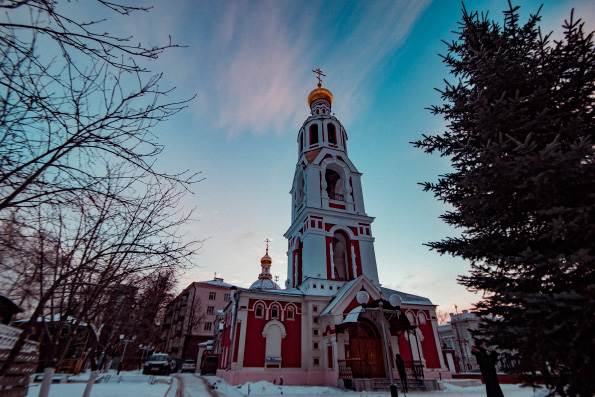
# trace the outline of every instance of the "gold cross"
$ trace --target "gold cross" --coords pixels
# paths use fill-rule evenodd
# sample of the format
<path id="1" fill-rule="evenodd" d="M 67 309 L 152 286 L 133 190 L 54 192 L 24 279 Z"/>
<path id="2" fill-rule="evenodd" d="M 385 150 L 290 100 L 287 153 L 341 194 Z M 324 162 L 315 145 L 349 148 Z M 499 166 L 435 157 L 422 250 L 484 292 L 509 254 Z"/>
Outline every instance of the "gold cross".
<path id="1" fill-rule="evenodd" d="M 320 69 L 321 68 L 316 68 L 318 69 L 312 71 L 316 74 L 319 82 L 318 83 L 318 87 L 321 88 L 322 84 L 321 76 L 327 77 L 324 75 Z"/>
<path id="2" fill-rule="evenodd" d="M 270 242 L 272 241 L 268 238 L 265 239 L 266 245 L 266 250 L 268 254 L 269 242 Z"/>

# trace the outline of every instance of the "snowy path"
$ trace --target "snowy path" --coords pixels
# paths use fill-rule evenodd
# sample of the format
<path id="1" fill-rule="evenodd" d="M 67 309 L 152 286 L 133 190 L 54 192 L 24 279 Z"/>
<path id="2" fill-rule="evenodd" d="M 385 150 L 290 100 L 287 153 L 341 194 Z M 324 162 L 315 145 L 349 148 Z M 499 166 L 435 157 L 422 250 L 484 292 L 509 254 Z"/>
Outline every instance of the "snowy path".
<path id="1" fill-rule="evenodd" d="M 389 392 L 361 392 L 343 391 L 337 388 L 318 386 L 281 386 L 266 382 L 249 383 L 241 386 L 230 386 L 221 379 L 214 376 L 208 376 L 200 377 L 195 374 L 180 374 L 169 377 L 159 377 L 159 383 L 151 384 L 147 382 L 132 381 L 139 377 L 124 376 L 122 383 L 101 383 L 94 385 L 91 397 L 98 397 L 231 397 L 254 396 L 267 396 L 302 397 L 316 395 L 325 395 L 325 397 L 391 397 Z M 485 397 L 485 387 L 459 387 L 446 384 L 446 391 L 408 393 L 406 397 Z M 50 391 L 50 397 L 80 397 L 85 387 L 85 383 L 69 383 L 67 384 L 52 384 Z M 544 390 L 535 390 L 517 385 L 502 385 L 503 394 L 507 397 L 545 397 L 548 393 Z M 36 397 L 39 392 L 39 384 L 33 384 L 29 389 L 28 397 Z M 171 387 L 165 382 L 172 379 Z M 404 393 L 399 393 L 399 397 L 404 397 Z"/>

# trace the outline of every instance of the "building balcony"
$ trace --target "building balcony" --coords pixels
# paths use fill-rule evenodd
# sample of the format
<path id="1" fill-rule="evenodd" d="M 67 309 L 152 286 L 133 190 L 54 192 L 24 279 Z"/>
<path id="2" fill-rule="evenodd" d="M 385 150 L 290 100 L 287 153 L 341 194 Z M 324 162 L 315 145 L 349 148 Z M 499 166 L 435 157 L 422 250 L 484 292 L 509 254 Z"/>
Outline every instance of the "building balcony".
<path id="1" fill-rule="evenodd" d="M 329 199 L 337 201 L 346 201 L 344 200 L 344 196 L 343 194 L 331 193 L 329 191 L 328 195 Z"/>

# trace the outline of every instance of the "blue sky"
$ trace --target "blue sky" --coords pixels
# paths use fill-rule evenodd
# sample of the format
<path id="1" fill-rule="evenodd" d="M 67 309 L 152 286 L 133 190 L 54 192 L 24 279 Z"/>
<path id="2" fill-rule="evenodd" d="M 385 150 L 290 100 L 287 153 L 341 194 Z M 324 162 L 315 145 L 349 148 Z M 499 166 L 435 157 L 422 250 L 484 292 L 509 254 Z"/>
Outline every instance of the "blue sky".
<path id="1" fill-rule="evenodd" d="M 119 27 L 136 38 L 161 43 L 169 37 L 187 47 L 170 51 L 149 66 L 153 71 L 165 71 L 165 83 L 176 87 L 176 97 L 197 96 L 187 109 L 159 127 L 156 131 L 167 147 L 158 165 L 171 170 L 188 169 L 201 173 L 205 180 L 194 186 L 184 205 L 196 208 L 199 221 L 189 226 L 188 231 L 193 237 L 206 239 L 201 253 L 196 259 L 197 268 L 187 273 L 181 283 L 210 279 L 215 272 L 231 284 L 249 286 L 258 276 L 265 238 L 271 238 L 272 273 L 279 276 L 281 285 L 286 278 L 287 243 L 283 235 L 290 224 L 290 190 L 297 157 L 297 132 L 309 113 L 306 98 L 317 82 L 312 70 L 320 67 L 326 75 L 322 84 L 334 94 L 333 110 L 347 130 L 349 156 L 362 175 L 367 215 L 377 217 L 372 226 L 380 279 L 384 286 L 428 297 L 445 313 L 468 308 L 482 296 L 471 294 L 456 282 L 457 276 L 468 271 L 468 262 L 430 252 L 423 244 L 457 233 L 437 218 L 448 208 L 434 199 L 431 193 L 424 193 L 417 182 L 432 181 L 449 169 L 449 160 L 424 154 L 409 143 L 424 134 L 435 134 L 444 129 L 445 122 L 424 108 L 441 102 L 435 88 L 443 88 L 447 72 L 438 55 L 446 53 L 442 40 L 451 40 L 461 13 L 461 2 L 448 0 L 382 1 L 212 1 L 153 1 L 153 11 L 122 19 Z M 574 6 L 576 16 L 584 18 L 591 32 L 595 25 L 595 5 L 589 0 L 547 2 L 542 11 L 544 30 L 558 31 Z M 500 21 L 507 1 L 466 1 L 468 10 L 489 11 L 491 17 Z M 521 1 L 521 22 L 539 9 L 540 1 Z"/>

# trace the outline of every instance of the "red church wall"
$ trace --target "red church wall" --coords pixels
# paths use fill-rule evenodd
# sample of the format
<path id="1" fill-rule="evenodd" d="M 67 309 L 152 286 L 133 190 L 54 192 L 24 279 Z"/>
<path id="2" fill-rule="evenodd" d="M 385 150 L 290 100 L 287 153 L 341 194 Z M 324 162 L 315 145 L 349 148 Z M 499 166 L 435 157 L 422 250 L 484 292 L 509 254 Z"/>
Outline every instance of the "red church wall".
<path id="1" fill-rule="evenodd" d="M 287 333 L 286 337 L 282 339 L 282 368 L 301 368 L 301 328 L 302 316 L 297 314 L 301 312 L 301 305 L 296 304 L 297 309 L 293 320 L 289 320 L 285 319 L 283 322 Z M 287 305 L 282 306 L 282 310 L 286 311 Z"/>
<path id="2" fill-rule="evenodd" d="M 233 361 L 231 362 L 237 362 L 237 360 L 239 348 L 239 335 L 241 335 L 242 324 L 241 322 L 237 322 L 236 330 L 236 334 L 238 337 L 235 338 L 234 348 Z"/>
<path id="3" fill-rule="evenodd" d="M 399 352 L 404 361 L 411 361 L 412 359 L 412 355 L 411 348 L 409 342 L 405 337 L 404 333 L 401 333 L 398 340 L 399 350 Z"/>
<path id="4" fill-rule="evenodd" d="M 244 367 L 264 367 L 265 363 L 266 343 L 266 339 L 262 335 L 263 328 L 269 320 L 255 317 L 254 306 L 256 302 L 263 302 L 268 308 L 273 301 L 263 301 L 250 299 L 247 319 L 245 344 L 244 349 Z M 285 368 L 301 368 L 301 316 L 297 313 L 301 313 L 301 305 L 297 304 L 293 306 L 296 308 L 293 321 L 286 319 L 284 314 L 282 322 L 286 331 L 286 336 L 282 340 L 281 344 L 282 366 Z M 281 306 L 281 310 L 285 313 L 288 305 L 282 302 L 277 302 Z"/>
<path id="5" fill-rule="evenodd" d="M 243 367 L 264 367 L 265 359 L 266 340 L 262 335 L 262 331 L 267 321 L 263 318 L 255 318 L 254 305 L 256 301 L 251 299 L 249 302 L 249 310 L 246 323 L 246 333 L 244 349 L 244 358 Z"/>
<path id="6" fill-rule="evenodd" d="M 426 361 L 426 368 L 441 368 L 439 357 L 439 353 L 435 342 L 433 329 L 431 321 L 427 320 L 429 321 L 425 324 L 420 324 L 419 327 L 424 337 L 422 342 L 420 341 L 424 357 Z"/>

